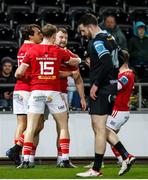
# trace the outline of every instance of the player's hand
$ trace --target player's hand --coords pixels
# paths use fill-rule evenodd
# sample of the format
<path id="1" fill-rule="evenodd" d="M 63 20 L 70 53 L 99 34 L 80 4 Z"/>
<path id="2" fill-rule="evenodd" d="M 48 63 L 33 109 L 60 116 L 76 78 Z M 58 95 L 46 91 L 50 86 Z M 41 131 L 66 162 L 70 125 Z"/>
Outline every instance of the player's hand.
<path id="1" fill-rule="evenodd" d="M 96 95 L 97 89 L 98 91 L 98 85 L 97 87 L 94 83 L 90 90 L 90 97 L 94 100 L 96 100 L 97 96 Z"/>
<path id="2" fill-rule="evenodd" d="M 88 56 L 85 61 L 85 63 L 90 69 L 90 58 Z"/>
<path id="3" fill-rule="evenodd" d="M 85 111 L 87 106 L 85 98 L 81 98 L 80 102 L 81 104 L 82 110 Z"/>

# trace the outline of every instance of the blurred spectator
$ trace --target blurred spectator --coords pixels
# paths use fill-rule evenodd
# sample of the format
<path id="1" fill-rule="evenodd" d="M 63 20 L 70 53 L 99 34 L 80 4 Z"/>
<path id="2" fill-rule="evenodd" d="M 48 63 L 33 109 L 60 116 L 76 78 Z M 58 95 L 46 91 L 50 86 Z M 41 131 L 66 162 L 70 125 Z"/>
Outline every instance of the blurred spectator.
<path id="1" fill-rule="evenodd" d="M 145 34 L 147 33 L 146 26 L 142 21 L 137 21 L 135 25 L 133 30 L 134 34 L 134 37 L 131 38 L 129 42 L 129 46 L 130 60 L 131 65 L 133 66 L 139 79 L 139 81 L 143 81 L 145 70 L 146 67 L 148 67 L 148 36 Z"/>
<path id="2" fill-rule="evenodd" d="M 119 26 L 117 25 L 115 17 L 112 15 L 107 15 L 103 18 L 105 19 L 98 25 L 100 26 L 102 30 L 105 30 L 112 35 L 113 35 L 116 40 L 118 44 L 122 49 L 127 50 L 127 42 L 126 38 L 124 34 L 121 30 Z"/>
<path id="3" fill-rule="evenodd" d="M 15 83 L 16 82 L 13 71 L 13 60 L 9 57 L 5 57 L 1 60 L 1 65 L 0 78 L 0 82 L 1 86 L 3 84 Z M 0 107 L 2 108 L 9 109 L 9 111 L 12 107 L 12 99 L 13 91 L 13 87 L 0 87 Z"/>

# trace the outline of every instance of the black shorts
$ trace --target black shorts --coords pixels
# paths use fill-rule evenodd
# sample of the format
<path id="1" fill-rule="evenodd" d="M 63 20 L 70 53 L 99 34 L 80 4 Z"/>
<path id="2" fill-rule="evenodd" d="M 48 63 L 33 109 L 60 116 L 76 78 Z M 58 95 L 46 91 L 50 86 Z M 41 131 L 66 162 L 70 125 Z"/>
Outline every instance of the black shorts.
<path id="1" fill-rule="evenodd" d="M 113 84 L 115 85 L 110 85 L 103 87 L 98 91 L 96 100 L 94 100 L 90 98 L 89 103 L 89 114 L 94 115 L 111 115 L 112 113 L 113 106 L 114 104 L 114 100 L 117 93 L 117 84 Z"/>

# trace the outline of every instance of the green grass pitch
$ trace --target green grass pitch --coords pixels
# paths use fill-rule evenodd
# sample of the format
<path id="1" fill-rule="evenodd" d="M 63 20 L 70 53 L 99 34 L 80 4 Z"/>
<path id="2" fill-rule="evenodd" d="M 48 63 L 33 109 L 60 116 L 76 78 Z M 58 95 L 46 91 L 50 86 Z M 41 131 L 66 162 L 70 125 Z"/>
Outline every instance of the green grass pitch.
<path id="1" fill-rule="evenodd" d="M 30 169 L 17 169 L 13 166 L 7 165 L 0 165 L 0 179 L 73 179 L 77 178 L 76 175 L 76 173 L 85 171 L 86 169 L 81 165 L 76 168 L 72 169 L 60 168 L 56 168 L 55 166 L 51 165 L 38 165 L 34 168 Z M 118 167 L 115 165 L 108 165 L 108 164 L 102 169 L 103 175 L 103 177 L 99 177 L 99 179 L 143 179 L 148 179 L 148 165 L 133 165 L 132 169 L 129 172 L 122 176 L 118 176 L 119 167 Z"/>

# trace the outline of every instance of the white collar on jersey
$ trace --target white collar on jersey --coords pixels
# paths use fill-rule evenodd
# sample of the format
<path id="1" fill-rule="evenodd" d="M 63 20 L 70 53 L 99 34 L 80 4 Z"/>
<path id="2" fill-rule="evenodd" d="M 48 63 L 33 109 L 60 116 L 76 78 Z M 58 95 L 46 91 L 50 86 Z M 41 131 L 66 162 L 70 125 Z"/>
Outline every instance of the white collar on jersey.
<path id="1" fill-rule="evenodd" d="M 24 43 L 27 44 L 34 44 L 34 42 L 27 40 L 25 40 Z"/>

